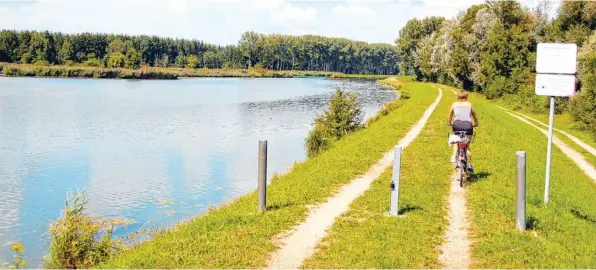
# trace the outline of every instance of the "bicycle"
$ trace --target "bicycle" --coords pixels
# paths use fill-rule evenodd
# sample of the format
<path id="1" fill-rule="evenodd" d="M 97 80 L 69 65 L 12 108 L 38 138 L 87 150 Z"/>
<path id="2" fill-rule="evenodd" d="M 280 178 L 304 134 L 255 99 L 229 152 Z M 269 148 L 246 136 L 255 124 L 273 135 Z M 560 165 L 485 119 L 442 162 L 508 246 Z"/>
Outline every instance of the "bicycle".
<path id="1" fill-rule="evenodd" d="M 453 132 L 455 133 L 449 136 L 449 144 L 457 144 L 458 150 L 457 148 L 456 168 L 454 169 L 459 170 L 459 177 L 460 187 L 463 187 L 463 182 L 468 178 L 469 174 L 467 170 L 467 153 L 468 147 L 472 140 L 467 137 L 464 131 Z"/>

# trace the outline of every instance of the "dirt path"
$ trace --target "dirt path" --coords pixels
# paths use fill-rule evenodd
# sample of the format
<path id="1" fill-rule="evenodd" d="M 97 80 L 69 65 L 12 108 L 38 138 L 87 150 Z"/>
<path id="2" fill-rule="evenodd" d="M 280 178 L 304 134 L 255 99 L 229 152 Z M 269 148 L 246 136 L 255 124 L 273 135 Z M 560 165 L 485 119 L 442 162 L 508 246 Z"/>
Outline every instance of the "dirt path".
<path id="1" fill-rule="evenodd" d="M 392 164 L 393 149 L 384 155 L 366 174 L 353 180 L 348 184 L 344 186 L 333 196 L 329 198 L 326 202 L 311 208 L 311 211 L 305 221 L 295 227 L 289 232 L 282 236 L 280 248 L 271 255 L 271 259 L 268 263 L 268 268 L 275 269 L 295 269 L 301 266 L 303 262 L 314 254 L 316 246 L 327 234 L 328 230 L 332 227 L 336 218 L 349 209 L 351 202 L 363 194 L 370 186 L 372 182 L 376 179 Z M 398 143 L 405 149 L 418 135 L 442 98 L 442 90 L 437 87 L 439 94 L 437 99 L 430 105 L 421 118 Z"/>
<path id="2" fill-rule="evenodd" d="M 566 144 L 559 139 L 556 135 L 553 135 L 553 144 L 555 145 L 563 152 L 583 170 L 585 174 L 589 176 L 593 181 L 596 181 L 596 169 L 590 163 L 585 160 L 581 154 L 571 148 Z M 544 135 L 549 136 L 547 131 L 533 124 L 527 120 L 522 117 L 507 111 L 508 114 L 517 119 L 540 130 Z"/>
<path id="3" fill-rule="evenodd" d="M 443 243 L 439 248 L 441 253 L 439 257 L 440 262 L 446 269 L 461 269 L 470 267 L 471 257 L 471 243 L 468 236 L 469 224 L 469 220 L 467 220 L 466 193 L 466 188 L 459 187 L 458 177 L 458 173 L 456 170 L 451 177 L 450 186 L 450 193 L 448 199 L 448 227 L 445 233 L 445 239 Z M 453 94 L 458 94 L 452 89 Z"/>
<path id="4" fill-rule="evenodd" d="M 451 178 L 450 191 L 448 202 L 448 216 L 449 224 L 445 236 L 445 240 L 440 247 L 441 255 L 440 253 L 439 260 L 447 269 L 461 269 L 469 267 L 471 259 L 471 243 L 468 237 L 469 222 L 466 217 L 467 213 L 466 202 L 466 189 L 459 186 L 457 170 Z"/>
<path id="5" fill-rule="evenodd" d="M 562 130 L 555 128 L 554 129 L 570 139 L 588 152 L 595 156 L 596 156 L 596 148 L 593 147 L 587 144 L 580 139 Z M 514 112 L 500 106 L 496 106 L 503 110 L 514 113 L 545 127 L 549 126 L 541 121 L 526 115 L 518 112 Z"/>

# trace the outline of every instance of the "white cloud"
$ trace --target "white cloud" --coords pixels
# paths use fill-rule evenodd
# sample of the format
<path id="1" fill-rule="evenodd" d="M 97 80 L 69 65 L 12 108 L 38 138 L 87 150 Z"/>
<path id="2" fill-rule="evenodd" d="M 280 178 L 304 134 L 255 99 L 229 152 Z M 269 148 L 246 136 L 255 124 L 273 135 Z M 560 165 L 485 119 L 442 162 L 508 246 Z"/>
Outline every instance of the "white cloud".
<path id="1" fill-rule="evenodd" d="M 366 20 L 374 19 L 375 13 L 371 8 L 365 6 L 359 5 L 351 5 L 347 6 L 339 5 L 333 8 L 333 15 L 342 18 L 348 19 L 352 21 L 356 21 L 361 19 Z"/>
<path id="2" fill-rule="evenodd" d="M 60 31 L 69 33 L 84 32 L 99 32 L 156 35 L 178 38 L 192 38 L 219 44 L 236 44 L 242 32 L 251 30 L 264 33 L 301 34 L 312 34 L 355 39 L 371 42 L 393 43 L 398 34 L 399 29 L 404 26 L 409 19 L 431 16 L 441 16 L 449 18 L 472 5 L 483 2 L 482 0 L 459 0 L 449 1 L 427 0 L 329 0 L 325 1 L 303 0 L 104 0 L 79 0 L 4 1 L 0 0 L 0 28 Z M 536 4 L 538 0 L 522 0 L 524 4 Z"/>
<path id="3" fill-rule="evenodd" d="M 292 5 L 286 4 L 279 10 L 271 15 L 272 20 L 280 22 L 310 23 L 314 20 L 316 16 L 317 10 L 312 7 L 308 7 L 304 8 L 298 7 Z"/>
<path id="4" fill-rule="evenodd" d="M 168 9 L 170 12 L 181 13 L 185 13 L 187 10 L 188 9 L 187 0 L 170 0 L 170 1 L 168 4 Z"/>

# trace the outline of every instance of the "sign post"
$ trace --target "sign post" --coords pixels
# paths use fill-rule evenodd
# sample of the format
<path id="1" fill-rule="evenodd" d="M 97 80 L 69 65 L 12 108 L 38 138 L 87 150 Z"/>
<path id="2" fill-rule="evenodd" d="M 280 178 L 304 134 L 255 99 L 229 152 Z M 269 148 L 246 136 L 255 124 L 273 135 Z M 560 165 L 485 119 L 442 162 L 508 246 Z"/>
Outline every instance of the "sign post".
<path id="1" fill-rule="evenodd" d="M 550 176 L 551 169 L 552 141 L 554 124 L 555 102 L 555 96 L 573 96 L 575 93 L 576 80 L 575 76 L 577 69 L 577 44 L 539 43 L 537 48 L 535 93 L 538 95 L 550 96 L 550 104 L 549 127 L 547 151 L 544 202 L 546 205 L 549 200 Z"/>

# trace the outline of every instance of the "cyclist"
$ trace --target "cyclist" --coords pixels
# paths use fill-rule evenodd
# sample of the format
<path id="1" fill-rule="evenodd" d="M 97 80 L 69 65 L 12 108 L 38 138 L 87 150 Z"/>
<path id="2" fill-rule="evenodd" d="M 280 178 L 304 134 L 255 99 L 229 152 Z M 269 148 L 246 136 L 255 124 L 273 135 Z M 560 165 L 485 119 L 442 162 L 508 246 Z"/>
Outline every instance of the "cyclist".
<path id="1" fill-rule="evenodd" d="M 461 90 L 457 95 L 457 101 L 452 104 L 449 115 L 448 121 L 448 125 L 452 126 L 453 132 L 465 132 L 465 135 L 470 139 L 474 132 L 474 127 L 477 127 L 479 124 L 477 117 L 472 105 L 468 100 L 468 92 Z M 468 166 L 467 170 L 471 173 L 473 172 L 473 168 L 471 162 L 471 151 L 469 145 L 467 150 L 468 160 Z M 456 163 L 457 150 L 457 146 L 458 145 L 454 144 L 454 154 L 451 160 L 452 163 Z"/>

